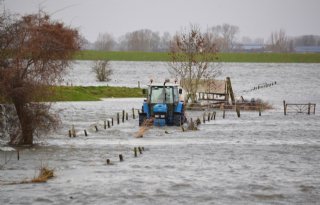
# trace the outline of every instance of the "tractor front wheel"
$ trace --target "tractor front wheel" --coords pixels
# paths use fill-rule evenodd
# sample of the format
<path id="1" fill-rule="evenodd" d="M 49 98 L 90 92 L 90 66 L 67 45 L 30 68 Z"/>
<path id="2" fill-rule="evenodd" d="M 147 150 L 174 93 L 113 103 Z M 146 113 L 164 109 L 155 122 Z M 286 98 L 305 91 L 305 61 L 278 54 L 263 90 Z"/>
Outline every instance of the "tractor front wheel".
<path id="1" fill-rule="evenodd" d="M 142 126 L 147 118 L 147 114 L 145 113 L 139 113 L 139 126 Z"/>

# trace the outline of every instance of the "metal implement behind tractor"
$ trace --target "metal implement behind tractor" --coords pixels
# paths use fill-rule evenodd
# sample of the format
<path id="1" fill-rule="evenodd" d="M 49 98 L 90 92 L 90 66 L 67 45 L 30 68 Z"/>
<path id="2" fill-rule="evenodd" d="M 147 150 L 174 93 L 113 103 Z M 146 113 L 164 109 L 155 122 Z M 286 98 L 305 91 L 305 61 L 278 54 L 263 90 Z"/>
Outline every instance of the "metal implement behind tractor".
<path id="1" fill-rule="evenodd" d="M 147 89 L 144 90 L 144 92 L 147 96 L 147 98 L 143 103 L 142 110 L 139 114 L 139 126 L 143 125 L 146 120 L 153 119 L 153 124 L 156 126 L 174 125 L 179 126 L 183 124 L 185 120 L 184 109 L 184 102 L 179 100 L 179 97 L 182 93 L 182 89 L 179 89 L 179 86 L 175 84 L 167 84 L 167 80 L 162 84 L 150 84 Z"/>

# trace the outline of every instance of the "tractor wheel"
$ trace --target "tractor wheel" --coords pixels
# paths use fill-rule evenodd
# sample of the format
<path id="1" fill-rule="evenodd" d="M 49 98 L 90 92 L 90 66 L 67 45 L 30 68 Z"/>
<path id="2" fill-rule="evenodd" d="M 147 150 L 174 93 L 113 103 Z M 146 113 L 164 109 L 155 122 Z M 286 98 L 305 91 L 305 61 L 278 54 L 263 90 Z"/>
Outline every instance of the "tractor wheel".
<path id="1" fill-rule="evenodd" d="M 184 122 L 184 116 L 180 113 L 175 113 L 174 115 L 173 122 L 175 126 L 181 126 Z"/>
<path id="2" fill-rule="evenodd" d="M 147 118 L 147 114 L 145 113 L 139 113 L 139 126 L 142 126 L 145 121 Z"/>

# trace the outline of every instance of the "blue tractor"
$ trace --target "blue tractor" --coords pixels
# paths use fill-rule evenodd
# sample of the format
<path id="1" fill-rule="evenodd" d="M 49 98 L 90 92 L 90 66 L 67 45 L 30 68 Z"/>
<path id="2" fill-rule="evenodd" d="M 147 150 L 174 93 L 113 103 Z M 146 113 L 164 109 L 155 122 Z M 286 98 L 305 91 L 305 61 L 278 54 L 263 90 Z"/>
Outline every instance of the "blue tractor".
<path id="1" fill-rule="evenodd" d="M 150 84 L 147 89 L 143 90 L 147 97 L 143 103 L 142 110 L 139 114 L 139 126 L 143 125 L 147 121 L 152 122 L 153 120 L 153 125 L 158 126 L 173 125 L 177 126 L 181 126 L 186 120 L 184 112 L 184 102 L 179 100 L 179 97 L 182 93 L 182 89 L 176 84 L 167 84 L 169 80 L 165 80 L 164 84 Z"/>

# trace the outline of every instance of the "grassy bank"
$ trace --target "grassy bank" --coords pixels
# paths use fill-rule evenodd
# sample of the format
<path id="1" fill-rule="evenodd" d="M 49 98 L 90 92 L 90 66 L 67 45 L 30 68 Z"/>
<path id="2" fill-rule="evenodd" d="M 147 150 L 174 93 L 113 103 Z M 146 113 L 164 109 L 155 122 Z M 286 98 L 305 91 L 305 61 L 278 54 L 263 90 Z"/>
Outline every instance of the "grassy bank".
<path id="1" fill-rule="evenodd" d="M 88 87 L 78 86 L 69 87 L 63 86 L 53 88 L 56 90 L 54 97 L 53 95 L 50 101 L 97 101 L 101 99 L 102 98 L 112 98 L 112 97 L 116 98 L 139 97 L 143 97 L 142 92 L 142 90 L 138 88 L 116 87 L 104 86 L 92 86 Z"/>
<path id="2" fill-rule="evenodd" d="M 268 63 L 320 63 L 320 53 L 258 53 L 219 53 L 219 58 L 221 62 L 231 62 Z M 101 60 L 126 61 L 170 61 L 169 53 L 149 52 L 132 52 L 100 51 L 86 50 L 77 53 L 73 59 L 80 60 Z"/>

